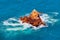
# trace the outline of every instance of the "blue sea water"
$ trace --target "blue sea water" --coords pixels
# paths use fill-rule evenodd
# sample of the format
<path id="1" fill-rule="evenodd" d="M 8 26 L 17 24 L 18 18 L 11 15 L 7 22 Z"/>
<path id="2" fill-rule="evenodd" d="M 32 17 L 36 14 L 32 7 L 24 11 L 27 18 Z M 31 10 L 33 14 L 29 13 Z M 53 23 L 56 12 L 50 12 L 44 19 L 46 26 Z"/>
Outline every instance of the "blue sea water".
<path id="1" fill-rule="evenodd" d="M 37 11 L 49 14 L 51 14 L 47 12 L 58 12 L 59 14 L 57 17 L 54 17 L 60 19 L 60 4 L 60 0 L 0 0 L 0 40 L 60 40 L 60 24 L 59 26 L 60 22 L 60 21 L 56 22 L 53 26 L 49 25 L 50 26 L 46 28 L 42 28 L 36 31 L 31 32 L 31 30 L 27 31 L 26 32 L 27 32 L 29 33 L 25 33 L 25 31 L 24 32 L 19 31 L 13 32 L 15 31 L 7 31 L 6 33 L 5 29 L 1 29 L 5 27 L 6 26 L 3 26 L 1 22 L 8 19 L 9 18 L 14 17 L 18 16 L 16 17 L 23 15 L 27 14 L 25 13 L 29 13 L 34 9 L 38 10 Z M 53 15 L 52 14 L 52 16 L 53 16 Z"/>

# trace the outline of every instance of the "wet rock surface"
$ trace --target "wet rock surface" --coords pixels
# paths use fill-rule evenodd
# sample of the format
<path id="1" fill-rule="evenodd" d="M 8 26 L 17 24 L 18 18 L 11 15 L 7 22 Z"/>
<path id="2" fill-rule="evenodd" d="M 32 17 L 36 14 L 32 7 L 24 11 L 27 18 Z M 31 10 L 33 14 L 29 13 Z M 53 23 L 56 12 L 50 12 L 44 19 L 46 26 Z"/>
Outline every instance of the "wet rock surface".
<path id="1" fill-rule="evenodd" d="M 28 23 L 34 26 L 38 27 L 40 25 L 45 25 L 45 24 L 42 20 L 39 15 L 41 14 L 34 9 L 29 16 L 20 17 L 20 20 L 24 23 Z"/>

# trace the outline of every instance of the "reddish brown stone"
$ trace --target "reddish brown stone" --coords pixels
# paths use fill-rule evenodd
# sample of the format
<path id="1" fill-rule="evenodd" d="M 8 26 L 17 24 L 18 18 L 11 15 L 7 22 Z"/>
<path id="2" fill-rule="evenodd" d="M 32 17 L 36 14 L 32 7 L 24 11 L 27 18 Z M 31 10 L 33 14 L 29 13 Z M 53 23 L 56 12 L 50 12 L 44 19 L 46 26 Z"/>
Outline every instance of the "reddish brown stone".
<path id="1" fill-rule="evenodd" d="M 39 12 L 38 12 L 35 10 L 33 10 L 31 14 L 29 15 L 31 16 L 25 16 L 20 18 L 20 20 L 24 23 L 30 23 L 32 25 L 37 27 L 42 24 L 42 25 L 46 25 L 45 24 L 41 19 L 39 16 L 40 15 Z"/>

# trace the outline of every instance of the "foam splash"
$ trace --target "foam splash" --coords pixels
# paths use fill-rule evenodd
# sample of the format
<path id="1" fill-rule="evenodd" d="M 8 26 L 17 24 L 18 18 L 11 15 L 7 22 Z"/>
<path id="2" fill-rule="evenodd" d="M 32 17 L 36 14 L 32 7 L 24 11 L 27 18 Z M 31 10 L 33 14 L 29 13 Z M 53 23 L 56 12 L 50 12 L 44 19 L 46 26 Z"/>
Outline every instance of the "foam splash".
<path id="1" fill-rule="evenodd" d="M 14 31 L 21 30 L 25 30 L 32 27 L 32 29 L 36 30 L 44 27 L 48 27 L 48 24 L 47 23 L 53 24 L 59 20 L 57 19 L 55 19 L 48 15 L 49 14 L 44 13 L 40 16 L 41 18 L 46 24 L 46 26 L 40 25 L 39 27 L 35 27 L 30 24 L 26 23 L 22 23 L 22 21 L 18 19 L 14 18 L 10 18 L 7 20 L 3 21 L 3 25 L 8 26 L 13 26 L 15 28 L 8 28 L 5 30 L 12 31 L 10 30 Z M 59 14 L 55 12 L 55 15 L 57 15 Z M 21 27 L 15 27 L 17 26 L 23 26 Z M 26 15 L 28 15 L 27 13 Z"/>
<path id="2" fill-rule="evenodd" d="M 41 18 L 44 22 L 53 24 L 54 23 L 58 21 L 58 19 L 55 19 L 50 16 L 47 14 L 43 14 L 41 17 Z"/>

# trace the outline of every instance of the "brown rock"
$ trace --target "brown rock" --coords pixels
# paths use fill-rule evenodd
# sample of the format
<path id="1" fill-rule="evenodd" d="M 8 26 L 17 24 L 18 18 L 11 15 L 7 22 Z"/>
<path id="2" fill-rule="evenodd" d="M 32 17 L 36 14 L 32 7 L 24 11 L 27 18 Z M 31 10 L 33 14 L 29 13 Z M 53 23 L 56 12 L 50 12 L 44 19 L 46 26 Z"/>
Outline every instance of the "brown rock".
<path id="1" fill-rule="evenodd" d="M 37 27 L 42 24 L 43 25 L 45 25 L 44 21 L 43 23 L 40 17 L 38 16 L 40 15 L 39 12 L 38 12 L 34 9 L 30 15 L 31 16 L 25 16 L 20 18 L 20 20 L 24 23 L 30 23 L 32 25 Z"/>

